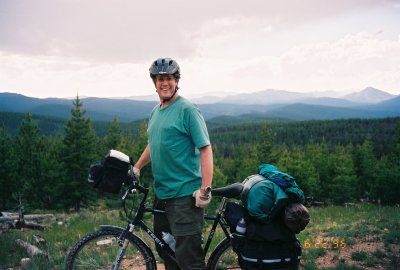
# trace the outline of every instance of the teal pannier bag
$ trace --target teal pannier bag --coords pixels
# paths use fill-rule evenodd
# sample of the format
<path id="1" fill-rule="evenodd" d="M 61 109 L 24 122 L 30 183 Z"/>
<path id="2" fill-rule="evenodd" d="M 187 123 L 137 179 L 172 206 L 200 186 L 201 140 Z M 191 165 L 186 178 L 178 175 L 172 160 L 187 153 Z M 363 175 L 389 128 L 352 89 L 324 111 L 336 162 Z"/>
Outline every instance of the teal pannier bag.
<path id="1" fill-rule="evenodd" d="M 289 198 L 287 195 L 278 185 L 262 176 L 263 175 L 255 174 L 257 175 L 252 175 L 246 178 L 243 182 L 244 187 L 241 196 L 241 200 L 250 217 L 255 219 L 263 223 L 268 223 L 276 217 L 285 207 L 289 203 Z"/>
<path id="2" fill-rule="evenodd" d="M 261 164 L 258 168 L 258 173 L 267 179 L 273 182 L 281 187 L 285 192 L 288 196 L 291 202 L 296 203 L 305 203 L 305 198 L 304 193 L 299 187 L 294 178 L 288 174 L 282 172 L 276 167 L 270 164 Z"/>

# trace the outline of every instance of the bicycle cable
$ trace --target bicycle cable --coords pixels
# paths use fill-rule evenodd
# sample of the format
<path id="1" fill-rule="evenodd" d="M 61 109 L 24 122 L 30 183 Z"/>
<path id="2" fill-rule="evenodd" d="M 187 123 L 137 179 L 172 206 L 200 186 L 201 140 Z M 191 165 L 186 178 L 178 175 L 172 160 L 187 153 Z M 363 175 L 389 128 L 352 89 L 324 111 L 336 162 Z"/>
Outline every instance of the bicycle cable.
<path id="1" fill-rule="evenodd" d="M 136 199 L 136 193 L 132 192 L 131 193 L 129 188 L 128 188 L 125 193 L 123 197 L 122 195 L 121 201 L 122 199 L 122 207 L 124 211 L 125 217 L 125 219 L 128 223 L 130 220 L 131 217 L 132 219 L 132 213 L 134 212 L 134 208 Z M 129 193 L 133 194 L 132 195 L 132 206 L 128 209 L 126 201 L 127 201 Z"/>

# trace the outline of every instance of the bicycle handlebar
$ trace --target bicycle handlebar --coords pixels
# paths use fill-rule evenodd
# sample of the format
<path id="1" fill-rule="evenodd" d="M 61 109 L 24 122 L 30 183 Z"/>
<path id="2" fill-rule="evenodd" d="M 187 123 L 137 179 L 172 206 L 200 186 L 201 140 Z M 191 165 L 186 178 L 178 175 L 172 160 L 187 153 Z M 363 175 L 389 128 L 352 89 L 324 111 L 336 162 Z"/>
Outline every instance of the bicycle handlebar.
<path id="1" fill-rule="evenodd" d="M 211 194 L 215 196 L 221 197 L 232 198 L 239 198 L 243 190 L 243 184 L 241 183 L 235 183 L 223 187 L 215 188 L 212 189 Z M 123 199 L 127 196 L 128 192 L 130 192 L 134 194 L 138 190 L 142 193 L 147 193 L 148 189 L 144 187 L 139 184 L 139 180 L 133 172 L 132 166 L 128 172 L 128 182 L 129 188 L 123 197 Z"/>

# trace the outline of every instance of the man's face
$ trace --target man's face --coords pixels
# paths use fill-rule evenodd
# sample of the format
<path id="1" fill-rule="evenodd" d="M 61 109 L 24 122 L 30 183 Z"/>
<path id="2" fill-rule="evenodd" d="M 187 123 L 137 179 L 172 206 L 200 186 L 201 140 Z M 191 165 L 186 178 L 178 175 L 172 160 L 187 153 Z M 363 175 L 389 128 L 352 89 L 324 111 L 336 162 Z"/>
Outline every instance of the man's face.
<path id="1" fill-rule="evenodd" d="M 172 96 L 179 81 L 175 79 L 175 77 L 171 75 L 166 74 L 164 75 L 157 75 L 155 80 L 155 84 L 157 92 L 160 98 L 160 99 L 164 99 L 168 98 Z"/>

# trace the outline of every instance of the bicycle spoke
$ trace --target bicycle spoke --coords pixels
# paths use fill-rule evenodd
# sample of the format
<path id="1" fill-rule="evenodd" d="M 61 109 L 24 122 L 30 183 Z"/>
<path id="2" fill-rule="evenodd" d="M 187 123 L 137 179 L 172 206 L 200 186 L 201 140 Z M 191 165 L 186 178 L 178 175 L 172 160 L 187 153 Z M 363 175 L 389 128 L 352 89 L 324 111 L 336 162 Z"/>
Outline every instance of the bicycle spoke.
<path id="1" fill-rule="evenodd" d="M 238 258 L 237 254 L 233 251 L 229 241 L 227 239 L 224 241 L 218 246 L 217 247 L 214 252 L 215 252 L 214 256 L 211 256 L 210 259 L 211 260 L 208 265 L 208 269 L 212 270 L 227 269 L 241 269 L 238 262 Z"/>
<path id="2" fill-rule="evenodd" d="M 99 231 L 92 234 L 83 239 L 78 245 L 76 250 L 70 255 L 68 264 L 70 269 L 78 270 L 107 270 L 111 269 L 118 256 L 121 252 L 121 248 L 118 239 L 119 233 Z M 141 245 L 141 244 L 134 242 L 130 242 L 127 249 L 126 249 L 122 259 L 120 259 L 120 264 L 118 269 L 122 270 L 139 269 L 137 270 L 153 269 L 151 267 L 154 263 L 152 259 Z"/>

